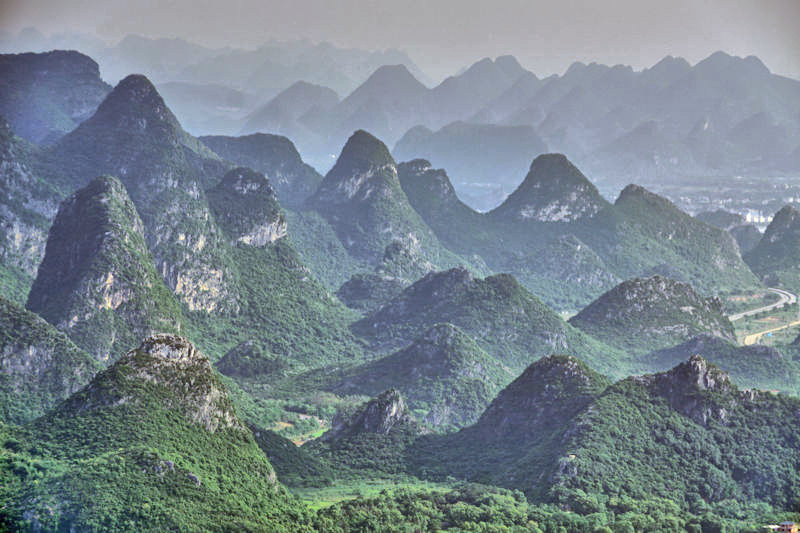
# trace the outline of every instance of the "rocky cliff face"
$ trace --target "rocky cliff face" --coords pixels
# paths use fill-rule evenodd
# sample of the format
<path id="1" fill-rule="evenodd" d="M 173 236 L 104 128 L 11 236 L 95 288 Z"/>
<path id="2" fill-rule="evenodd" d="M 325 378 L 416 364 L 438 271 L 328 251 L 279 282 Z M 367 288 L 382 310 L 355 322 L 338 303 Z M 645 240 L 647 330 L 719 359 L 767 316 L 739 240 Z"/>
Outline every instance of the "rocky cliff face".
<path id="1" fill-rule="evenodd" d="M 0 418 L 5 421 L 21 423 L 42 415 L 46 411 L 87 384 L 100 367 L 93 357 L 79 348 L 63 334 L 38 316 L 0 296 L 0 399 Z"/>
<path id="2" fill-rule="evenodd" d="M 236 298 L 237 274 L 229 259 L 225 241 L 210 212 L 204 189 L 219 179 L 227 167 L 213 152 L 183 130 L 150 81 L 140 75 L 131 75 L 120 82 L 102 103 L 94 115 L 57 143 L 44 157 L 56 180 L 68 190 L 84 185 L 90 177 L 105 174 L 117 176 L 126 187 L 143 221 L 145 237 L 156 261 L 157 268 L 168 286 L 193 310 L 222 313 L 237 312 Z"/>
<path id="3" fill-rule="evenodd" d="M 330 430 L 323 435 L 323 441 L 333 441 L 355 435 L 369 433 L 387 435 L 394 429 L 412 427 L 417 425 L 407 410 L 406 404 L 399 392 L 391 388 L 368 402 L 353 415 L 334 418 Z"/>
<path id="4" fill-rule="evenodd" d="M 209 191 L 208 195 L 211 208 L 216 220 L 233 241 L 256 247 L 263 247 L 287 235 L 287 222 L 281 210 L 275 191 L 268 180 L 263 175 L 247 168 L 239 167 L 226 173 L 218 185 Z"/>
<path id="5" fill-rule="evenodd" d="M 66 200 L 61 206 L 50 231 L 46 252 L 28 299 L 27 307 L 66 333 L 80 346 L 102 361 L 120 356 L 131 342 L 157 331 L 179 330 L 181 326 L 179 307 L 157 273 L 143 235 L 144 227 L 122 183 L 111 177 L 100 177 Z"/>
<path id="6" fill-rule="evenodd" d="M 0 115 L 5 116 L 19 135 L 35 143 L 52 142 L 73 129 L 94 112 L 111 89 L 100 77 L 99 68 L 94 60 L 78 52 L 56 50 L 49 53 L 0 54 Z"/>
<path id="7" fill-rule="evenodd" d="M 60 194 L 37 176 L 29 161 L 30 147 L 23 141 L 16 137 L 4 119 L 0 116 L 0 266 L 0 271 L 7 270 L 8 274 L 0 277 L 0 284 L 5 290 L 5 295 L 25 294 L 43 257 L 49 224 L 56 212 L 60 198 Z"/>
<path id="8" fill-rule="evenodd" d="M 532 162 L 529 172 L 522 184 L 496 209 L 491 213 L 494 218 L 508 220 L 526 220 L 542 222 L 570 222 L 594 215 L 609 204 L 602 197 L 594 185 L 562 154 L 546 154 L 538 157 Z"/>

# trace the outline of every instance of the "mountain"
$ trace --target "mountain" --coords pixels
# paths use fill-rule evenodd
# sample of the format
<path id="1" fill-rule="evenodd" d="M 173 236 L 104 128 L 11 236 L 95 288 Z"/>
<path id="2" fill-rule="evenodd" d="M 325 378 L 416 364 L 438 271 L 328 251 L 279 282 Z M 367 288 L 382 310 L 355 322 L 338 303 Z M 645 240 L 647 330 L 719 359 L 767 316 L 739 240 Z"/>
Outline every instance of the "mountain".
<path id="1" fill-rule="evenodd" d="M 693 338 L 679 345 L 655 351 L 640 357 L 641 366 L 649 371 L 664 371 L 687 359 L 693 355 L 698 354 L 730 375 L 732 382 L 741 388 L 754 388 L 764 390 L 779 390 L 785 393 L 797 395 L 800 390 L 800 382 L 797 362 L 774 347 L 760 345 L 738 346 L 730 341 L 716 336 L 705 334 Z"/>
<path id="2" fill-rule="evenodd" d="M 375 272 L 362 272 L 355 274 L 336 291 L 336 295 L 344 304 L 353 309 L 368 313 L 375 311 L 401 292 L 408 286 L 409 282 L 404 279 L 385 275 Z"/>
<path id="3" fill-rule="evenodd" d="M 794 281 L 797 275 L 795 271 L 800 263 L 800 212 L 795 207 L 787 205 L 776 213 L 757 245 L 744 256 L 745 260 L 755 273 L 763 278 L 769 275 L 770 283 L 790 283 Z"/>
<path id="4" fill-rule="evenodd" d="M 25 141 L 14 134 L 4 119 L 0 116 L 0 288 L 3 294 L 23 304 L 44 253 L 48 228 L 57 210 L 62 194 L 35 172 L 31 161 L 33 148 Z"/>
<path id="5" fill-rule="evenodd" d="M 524 181 L 500 206 L 491 212 L 490 216 L 500 220 L 516 219 L 524 221 L 530 219 L 543 222 L 572 222 L 586 217 L 590 218 L 610 204 L 600 195 L 596 187 L 562 154 L 547 154 L 538 156 L 530 165 L 530 169 Z"/>
<path id="6" fill-rule="evenodd" d="M 800 460 L 792 432 L 785 429 L 797 423 L 799 400 L 787 396 L 738 389 L 724 373 L 697 355 L 666 372 L 627 378 L 609 386 L 574 359 L 540 360 L 496 398 L 476 425 L 451 436 L 421 438 L 405 453 L 415 458 L 417 471 L 437 476 L 443 473 L 522 490 L 534 501 L 549 501 L 586 514 L 616 508 L 616 502 L 597 497 L 614 487 L 614 495 L 632 503 L 662 497 L 684 511 L 696 514 L 721 501 L 765 502 L 779 509 L 791 509 L 793 489 L 798 483 L 796 464 Z"/>
<path id="7" fill-rule="evenodd" d="M 350 412 L 337 413 L 331 424 L 331 428 L 319 438 L 306 445 L 313 455 L 331 464 L 337 472 L 359 471 L 362 476 L 366 472 L 373 472 L 379 474 L 394 474 L 402 472 L 405 468 L 402 450 L 408 446 L 421 431 L 415 420 L 408 412 L 404 399 L 397 390 L 391 389 L 383 392 Z"/>
<path id="8" fill-rule="evenodd" d="M 0 418 L 7 423 L 22 423 L 39 416 L 87 384 L 100 367 L 94 358 L 79 348 L 62 333 L 35 314 L 8 300 L 4 297 L 0 297 L 0 384 Z"/>
<path id="9" fill-rule="evenodd" d="M 205 198 L 204 189 L 218 180 L 227 169 L 226 165 L 198 140 L 184 131 L 151 83 L 143 76 L 131 75 L 120 82 L 102 103 L 95 114 L 63 138 L 45 155 L 46 167 L 55 181 L 67 190 L 73 190 L 86 184 L 91 177 L 106 174 L 117 176 L 126 187 L 142 219 L 146 241 L 156 261 L 156 267 L 168 285 L 190 309 L 224 313 L 236 311 L 237 272 L 231 266 L 220 230 L 216 227 Z"/>
<path id="10" fill-rule="evenodd" d="M 285 137 L 266 134 L 253 134 L 240 137 L 211 136 L 201 137 L 201 141 L 222 158 L 253 169 L 264 174 L 276 189 L 280 200 L 286 207 L 299 207 L 314 192 L 323 179 L 313 167 L 304 163 L 292 142 Z"/>
<path id="11" fill-rule="evenodd" d="M 268 102 L 248 115 L 244 124 L 241 129 L 241 134 L 250 134 L 260 132 L 278 134 L 300 141 L 305 152 L 320 150 L 319 144 L 324 140 L 325 136 L 306 125 L 304 118 L 328 113 L 340 102 L 339 97 L 332 89 L 302 81 L 297 81 L 282 91 Z"/>
<path id="12" fill-rule="evenodd" d="M 460 184 L 475 182 L 499 184 L 510 189 L 518 182 L 518 176 L 526 171 L 532 158 L 547 151 L 547 146 L 530 125 L 512 126 L 488 124 L 475 124 L 464 122 L 451 122 L 435 132 L 417 127 L 411 129 L 396 143 L 393 152 L 397 158 L 406 160 L 420 158 L 427 159 L 437 166 L 445 167 L 459 182 L 459 186 L 465 188 Z"/>
<path id="13" fill-rule="evenodd" d="M 389 246 L 398 243 L 409 252 L 410 265 L 398 265 L 399 274 L 417 276 L 433 269 L 437 265 L 451 265 L 460 263 L 458 258 L 443 248 L 434 234 L 425 224 L 408 202 L 398 179 L 396 165 L 386 146 L 379 140 L 363 130 L 358 130 L 348 139 L 335 165 L 325 177 L 318 189 L 309 200 L 309 205 L 319 212 L 330 224 L 351 255 L 376 265 L 382 260 Z"/>
<path id="14" fill-rule="evenodd" d="M 507 55 L 498 57 L 494 60 L 487 57 L 475 63 L 458 75 L 449 77 L 443 81 L 430 92 L 431 109 L 439 125 L 453 121 L 465 119 L 470 116 L 476 111 L 505 92 L 522 76 L 530 73 L 523 68 L 513 56 Z M 435 127 L 437 124 L 426 123 Z"/>
<path id="15" fill-rule="evenodd" d="M 704 298 L 698 295 L 690 285 L 659 276 L 648 278 L 639 278 L 623 282 L 601 296 L 569 320 L 570 324 L 606 343 L 632 353 L 641 353 L 682 343 L 699 334 L 708 334 L 723 338 L 731 342 L 737 342 L 732 323 L 723 315 L 722 302 L 717 298 Z"/>
<path id="16" fill-rule="evenodd" d="M 287 235 L 287 224 L 275 191 L 270 183 L 264 175 L 245 167 L 238 167 L 225 174 L 220 182 L 207 193 L 212 212 L 217 222 L 226 234 L 234 241 L 258 247 L 263 247 Z"/>
<path id="17" fill-rule="evenodd" d="M 327 111 L 339 103 L 339 96 L 331 89 L 303 81 L 297 81 L 282 91 L 266 104 L 250 114 L 243 128 L 242 133 L 268 132 L 279 131 L 284 128 L 293 126 L 295 122 L 306 114 L 313 110 L 314 112 Z"/>
<path id="18" fill-rule="evenodd" d="M 447 242 L 449 247 L 458 253 L 468 256 L 476 252 L 474 243 L 488 238 L 490 231 L 485 217 L 468 206 L 460 200 L 453 185 L 445 169 L 436 169 L 426 159 L 415 159 L 410 161 L 398 164 L 397 168 L 400 184 L 412 207 L 443 242 Z"/>
<path id="19" fill-rule="evenodd" d="M 52 143 L 92 115 L 111 89 L 101 78 L 97 62 L 89 57 L 74 51 L 56 50 L 48 53 L 0 54 L 0 116 L 4 116 L 16 133 L 22 137 L 35 143 Z"/>
<path id="20" fill-rule="evenodd" d="M 726 288 L 748 290 L 758 286 L 758 281 L 742 259 L 737 246 L 730 234 L 697 221 L 679 209 L 670 201 L 636 185 L 631 185 L 622 190 L 614 205 L 615 220 L 604 221 L 614 234 L 614 244 L 604 250 L 597 246 L 598 253 L 604 258 L 610 253 L 615 254 L 620 274 L 626 278 L 645 275 L 660 274 L 680 281 L 689 282 L 700 292 L 709 293 Z M 606 230 L 597 228 L 600 233 Z"/>
<path id="21" fill-rule="evenodd" d="M 172 112 L 176 115 L 183 127 L 194 135 L 235 134 L 241 128 L 242 116 L 247 114 L 260 101 L 259 97 L 247 91 L 225 85 L 225 80 L 218 80 L 218 83 L 191 83 L 180 81 L 172 81 L 157 84 L 157 89 Z"/>
<path id="22" fill-rule="evenodd" d="M 419 414 L 421 420 L 437 428 L 462 427 L 473 423 L 500 389 L 510 381 L 513 376 L 510 370 L 479 347 L 471 337 L 452 324 L 435 324 L 409 346 L 393 354 L 350 370 L 334 388 L 338 392 L 374 396 L 390 388 L 395 388 L 402 393 L 412 411 Z"/>
<path id="23" fill-rule="evenodd" d="M 304 530 L 305 511 L 277 481 L 273 468 L 235 412 L 225 388 L 214 373 L 208 360 L 181 336 L 161 335 L 150 338 L 93 379 L 91 383 L 45 416 L 21 428 L 3 426 L 4 440 L 10 447 L 4 452 L 18 468 L 3 466 L 4 494 L 4 525 L 12 529 L 25 528 L 48 530 L 65 528 L 119 530 L 132 528 L 141 530 L 186 529 L 236 529 L 284 531 Z M 43 463 L 38 453 L 29 450 L 46 450 L 48 468 L 35 468 Z"/>
<path id="24" fill-rule="evenodd" d="M 531 362 L 549 353 L 586 353 L 587 360 L 597 367 L 612 373 L 619 372 L 621 354 L 585 335 L 563 321 L 548 307 L 521 286 L 513 276 L 502 274 L 479 279 L 463 268 L 455 268 L 447 271 L 428 274 L 405 290 L 379 310 L 352 325 L 353 331 L 371 341 L 375 349 L 383 351 L 408 345 L 437 323 L 451 323 L 473 338 L 481 348 L 513 370 L 524 368 Z"/>
<path id="25" fill-rule="evenodd" d="M 595 372 L 575 356 L 546 356 L 531 364 L 493 400 L 475 424 L 455 434 L 420 438 L 410 449 L 412 468 L 436 476 L 443 472 L 457 473 L 469 480 L 523 489 L 529 498 L 541 500 L 549 487 L 552 471 L 557 469 L 564 451 L 562 441 L 573 427 L 575 419 L 595 401 L 610 384 L 609 379 Z"/>
<path id="26" fill-rule="evenodd" d="M 331 131 L 344 134 L 361 129 L 372 132 L 379 138 L 393 140 L 399 138 L 401 134 L 417 123 L 415 119 L 425 112 L 425 101 L 428 89 L 414 77 L 404 64 L 382 66 L 376 70 L 357 88 L 339 103 L 330 113 L 330 117 L 325 119 L 331 126 Z M 313 123 L 308 123 L 311 128 Z"/>
<path id="27" fill-rule="evenodd" d="M 760 240 L 762 235 L 756 226 L 747 223 L 743 215 L 722 210 L 698 213 L 695 218 L 707 224 L 729 231 L 736 241 L 742 254 L 749 252 L 757 245 Z"/>
<path id="28" fill-rule="evenodd" d="M 122 183 L 110 176 L 96 179 L 62 203 L 49 234 L 45 255 L 28 298 L 27 308 L 43 317 L 101 362 L 120 356 L 134 339 L 145 337 L 155 332 L 180 329 L 182 320 L 179 306 L 157 272 L 143 235 L 144 227 Z"/>

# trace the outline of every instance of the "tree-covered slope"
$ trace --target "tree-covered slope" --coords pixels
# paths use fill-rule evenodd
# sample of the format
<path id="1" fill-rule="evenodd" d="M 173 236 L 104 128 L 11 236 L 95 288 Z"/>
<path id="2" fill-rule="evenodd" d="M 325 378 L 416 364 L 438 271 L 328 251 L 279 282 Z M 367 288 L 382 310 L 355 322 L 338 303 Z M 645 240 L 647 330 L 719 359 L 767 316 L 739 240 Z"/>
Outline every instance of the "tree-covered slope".
<path id="1" fill-rule="evenodd" d="M 755 273 L 762 277 L 769 277 L 769 283 L 794 283 L 797 279 L 797 269 L 800 264 L 800 211 L 793 207 L 787 205 L 777 212 L 764 234 L 755 247 L 745 254 L 745 259 Z"/>
<path id="2" fill-rule="evenodd" d="M 442 246 L 433 232 L 410 205 L 398 179 L 396 165 L 389 151 L 382 142 L 363 130 L 358 130 L 349 138 L 333 168 L 327 174 L 319 187 L 309 200 L 309 204 L 329 222 L 350 254 L 375 266 L 382 260 L 388 247 L 398 243 L 409 251 L 413 261 L 403 269 L 406 276 L 410 274 L 415 278 L 437 267 L 460 264 L 460 259 Z"/>
<path id="3" fill-rule="evenodd" d="M 376 349 L 387 350 L 408 345 L 436 323 L 449 322 L 473 337 L 481 348 L 514 370 L 522 369 L 535 360 L 550 353 L 585 353 L 587 360 L 597 368 L 613 374 L 621 372 L 620 365 L 625 365 L 623 356 L 616 350 L 595 340 L 566 323 L 551 309 L 522 287 L 513 276 L 502 274 L 479 279 L 462 267 L 443 272 L 429 274 L 415 283 L 376 312 L 355 323 L 352 327 L 353 331 L 369 339 Z"/>
<path id="4" fill-rule="evenodd" d="M 548 359 L 537 362 L 496 398 L 475 426 L 449 436 L 421 438 L 407 451 L 418 471 L 430 475 L 460 475 L 470 479 L 523 490 L 533 500 L 552 501 L 582 513 L 603 512 L 616 506 L 619 500 L 638 501 L 670 500 L 684 512 L 702 514 L 725 502 L 744 506 L 738 517 L 756 517 L 770 512 L 770 507 L 787 510 L 797 509 L 798 467 L 800 460 L 794 428 L 800 415 L 800 400 L 787 396 L 738 389 L 725 374 L 697 355 L 666 372 L 627 378 L 612 385 L 592 374 L 575 359 Z"/>
<path id="5" fill-rule="evenodd" d="M 161 335 L 146 340 L 52 412 L 23 427 L 2 426 L 4 446 L 0 452 L 2 484 L 3 526 L 15 530 L 89 530 L 122 531 L 204 530 L 303 531 L 307 511 L 276 481 L 275 471 L 237 415 L 225 391 L 205 357 L 181 337 Z"/>
<path id="6" fill-rule="evenodd" d="M 122 183 L 115 178 L 106 176 L 95 179 L 62 203 L 49 234 L 45 256 L 29 295 L 27 306 L 65 333 L 79 346 L 101 361 L 112 360 L 123 354 L 133 342 L 157 332 L 180 330 L 182 321 L 180 307 L 156 270 L 144 237 L 144 226 Z"/>
<path id="7" fill-rule="evenodd" d="M 639 354 L 682 343 L 697 335 L 708 334 L 724 338 L 732 342 L 737 341 L 732 324 L 723 314 L 721 301 L 717 298 L 704 298 L 698 295 L 690 285 L 659 276 L 647 278 L 638 278 L 621 283 L 603 295 L 570 319 L 569 323 L 594 337 L 628 352 Z"/>
<path id="8" fill-rule="evenodd" d="M 395 388 L 405 397 L 412 412 L 418 413 L 418 418 L 432 426 L 442 429 L 462 427 L 473 423 L 500 389 L 513 378 L 511 370 L 480 348 L 471 337 L 455 326 L 445 323 L 434 325 L 409 346 L 391 355 L 349 370 L 333 388 L 338 392 L 374 396 L 385 390 Z"/>
<path id="9" fill-rule="evenodd" d="M 66 336 L 40 317 L 0 295 L 0 419 L 7 423 L 23 423 L 39 416 L 87 384 L 101 366 L 92 356 L 79 348 Z"/>

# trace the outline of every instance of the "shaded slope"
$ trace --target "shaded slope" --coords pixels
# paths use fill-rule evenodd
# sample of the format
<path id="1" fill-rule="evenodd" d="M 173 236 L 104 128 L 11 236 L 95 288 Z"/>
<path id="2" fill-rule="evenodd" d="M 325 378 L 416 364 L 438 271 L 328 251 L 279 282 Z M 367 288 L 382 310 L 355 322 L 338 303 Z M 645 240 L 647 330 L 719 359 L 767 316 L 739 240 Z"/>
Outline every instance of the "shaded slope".
<path id="1" fill-rule="evenodd" d="M 0 296 L 0 407 L 0 418 L 7 423 L 22 423 L 39 416 L 87 384 L 92 377 L 101 367 L 94 358 L 79 348 L 62 333 L 33 313 Z"/>
<path id="2" fill-rule="evenodd" d="M 0 55 L 0 115 L 5 116 L 15 131 L 22 137 L 36 143 L 53 142 L 74 128 L 93 113 L 112 88 L 100 79 L 99 67 L 96 62 L 87 56 L 74 51 L 56 50 L 39 54 L 32 53 Z"/>
<path id="3" fill-rule="evenodd" d="M 62 194 L 36 174 L 31 163 L 33 148 L 14 134 L 4 119 L 0 116 L 0 288 L 3 294 L 19 302 L 24 302 L 31 284 L 44 254 L 48 228 L 57 210 Z"/>

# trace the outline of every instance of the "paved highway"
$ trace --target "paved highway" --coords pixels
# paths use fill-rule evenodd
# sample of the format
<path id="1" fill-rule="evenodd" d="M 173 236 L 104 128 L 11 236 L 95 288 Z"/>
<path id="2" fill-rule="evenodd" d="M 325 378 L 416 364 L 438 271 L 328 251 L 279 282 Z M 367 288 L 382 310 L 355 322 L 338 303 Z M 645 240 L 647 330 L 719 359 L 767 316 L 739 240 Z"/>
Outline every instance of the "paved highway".
<path id="1" fill-rule="evenodd" d="M 797 295 L 782 289 L 774 288 L 768 288 L 767 290 L 779 296 L 780 300 L 772 304 L 743 312 L 730 315 L 728 317 L 731 322 L 738 320 L 746 316 L 749 316 L 772 310 L 790 304 L 797 302 Z"/>

